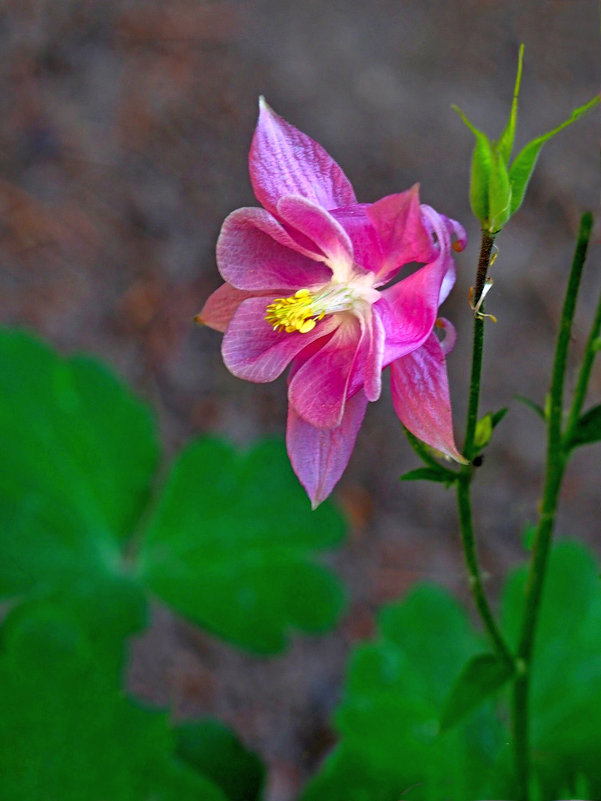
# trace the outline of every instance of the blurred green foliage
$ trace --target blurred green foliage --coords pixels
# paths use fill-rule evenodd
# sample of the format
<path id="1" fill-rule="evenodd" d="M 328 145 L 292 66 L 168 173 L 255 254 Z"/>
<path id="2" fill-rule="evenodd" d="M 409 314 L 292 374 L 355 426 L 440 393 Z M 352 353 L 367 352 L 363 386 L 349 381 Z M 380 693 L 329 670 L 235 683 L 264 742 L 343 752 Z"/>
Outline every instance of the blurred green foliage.
<path id="1" fill-rule="evenodd" d="M 293 477 L 285 451 L 278 441 L 262 441 L 250 451 L 242 454 L 220 440 L 204 439 L 191 445 L 176 462 L 144 536 L 141 548 L 138 574 L 153 591 L 178 611 L 227 639 L 257 652 L 271 653 L 282 649 L 290 626 L 315 633 L 333 626 L 342 611 L 344 599 L 338 579 L 311 559 L 312 552 L 337 545 L 343 535 L 343 522 L 331 504 L 312 512 L 303 489 Z"/>
<path id="2" fill-rule="evenodd" d="M 174 755 L 175 740 L 165 714 L 145 709 L 123 695 L 115 655 L 122 649 L 118 634 L 107 648 L 108 639 L 97 643 L 65 606 L 39 601 L 26 604 L 15 610 L 3 624 L 0 660 L 0 753 L 1 797 L 7 801 L 31 801 L 57 799 L 68 801 L 103 799 L 107 801 L 136 801 L 153 798 L 157 801 L 227 801 L 216 783 L 187 766 Z"/>
<path id="3" fill-rule="evenodd" d="M 333 573 L 314 559 L 317 552 L 341 543 L 345 525 L 333 506 L 325 503 L 314 513 L 293 475 L 282 444 L 265 440 L 244 453 L 215 437 L 195 441 L 177 457 L 162 486 L 156 481 L 160 455 L 151 415 L 107 369 L 86 358 L 65 359 L 24 332 L 0 332 L 0 433 L 4 456 L 0 473 L 0 593 L 6 612 L 0 631 L 0 766 L 2 801 L 197 801 L 259 801 L 264 783 L 264 765 L 221 724 L 206 720 L 171 726 L 164 712 L 147 709 L 123 692 L 128 637 L 146 626 L 149 594 L 154 594 L 193 621 L 233 643 L 262 654 L 281 651 L 292 628 L 314 633 L 333 625 L 343 609 L 344 593 Z M 486 651 L 486 644 L 456 601 L 444 589 L 426 585 L 415 588 L 403 601 L 381 610 L 379 636 L 352 653 L 343 699 L 334 718 L 340 741 L 302 795 L 303 801 L 395 801 L 404 795 L 415 801 L 513 797 L 507 687 L 515 674 Z M 533 679 L 533 799 L 601 798 L 601 597 L 597 564 L 582 546 L 566 543 L 554 549 L 542 608 Z M 525 568 L 509 577 L 502 599 L 503 625 L 510 642 L 518 636 L 524 596 Z M 594 409 L 589 427 L 583 440 L 598 440 Z"/>
<path id="4" fill-rule="evenodd" d="M 314 560 L 315 552 L 339 544 L 344 535 L 344 521 L 332 505 L 325 503 L 315 514 L 293 474 L 281 442 L 263 442 L 244 454 L 218 439 L 198 440 L 177 459 L 163 489 L 155 486 L 160 454 L 152 415 L 107 369 L 89 358 L 64 358 L 25 332 L 0 331 L 0 438 L 3 448 L 0 476 L 0 595 L 8 612 L 0 631 L 0 797 L 5 801 L 131 801 L 162 800 L 254 801 L 263 784 L 263 767 L 225 728 L 205 721 L 172 730 L 164 714 L 144 709 L 122 691 L 126 638 L 146 625 L 149 592 L 156 594 L 180 612 L 228 640 L 256 652 L 271 653 L 282 649 L 291 630 L 321 631 L 334 624 L 342 611 L 345 593 L 332 572 Z M 225 763 L 235 780 L 224 773 Z"/>
<path id="5" fill-rule="evenodd" d="M 482 702 L 450 730 L 441 733 L 440 724 L 462 674 L 469 673 L 471 661 L 485 644 L 448 592 L 427 584 L 413 590 L 401 603 L 382 609 L 378 639 L 357 649 L 351 658 L 343 700 L 334 719 L 341 740 L 304 792 L 302 801 L 393 801 L 405 796 L 413 801 L 433 801 L 515 797 L 511 764 L 508 693 L 500 690 L 492 701 L 489 688 L 480 693 Z M 534 775 L 532 797 L 540 801 L 562 798 L 601 798 L 601 764 L 597 756 L 601 738 L 601 590 L 597 563 L 581 545 L 564 542 L 553 550 L 541 615 L 533 677 L 532 724 Z M 526 567 L 516 570 L 507 582 L 502 599 L 503 623 L 511 641 L 517 638 L 522 613 Z M 489 669 L 490 684 L 501 687 L 509 678 L 499 667 Z"/>
<path id="6" fill-rule="evenodd" d="M 262 653 L 281 650 L 291 629 L 319 632 L 334 624 L 342 611 L 344 599 L 341 585 L 330 571 L 313 560 L 313 552 L 338 545 L 344 536 L 344 522 L 331 503 L 312 513 L 306 496 L 293 475 L 282 443 L 268 441 L 243 454 L 219 439 L 198 440 L 176 460 L 163 490 L 154 488 L 159 454 L 150 412 L 105 368 L 87 358 L 63 359 L 42 343 L 21 332 L 4 331 L 0 336 L 0 440 L 3 444 L 3 467 L 0 477 L 0 599 L 61 598 L 86 610 L 91 623 L 100 631 L 111 616 L 123 636 L 143 626 L 146 590 L 152 591 L 186 615 L 232 642 Z"/>

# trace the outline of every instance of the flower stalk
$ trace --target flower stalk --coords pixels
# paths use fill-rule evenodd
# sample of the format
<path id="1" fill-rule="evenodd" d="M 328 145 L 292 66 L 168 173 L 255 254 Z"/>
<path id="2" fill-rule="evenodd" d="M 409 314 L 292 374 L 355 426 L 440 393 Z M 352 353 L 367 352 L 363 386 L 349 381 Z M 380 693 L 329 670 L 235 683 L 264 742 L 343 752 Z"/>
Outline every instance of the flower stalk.
<path id="1" fill-rule="evenodd" d="M 582 217 L 563 308 L 556 349 L 550 391 L 550 401 L 548 417 L 548 439 L 544 489 L 529 574 L 527 579 L 524 612 L 517 654 L 517 662 L 521 667 L 514 685 L 513 702 L 513 721 L 514 747 L 518 801 L 528 801 L 530 780 L 529 695 L 532 657 L 551 544 L 560 489 L 569 453 L 566 440 L 562 435 L 563 399 L 567 358 L 575 307 L 592 227 L 592 215 L 588 213 Z M 587 357 L 592 354 L 595 335 L 589 338 L 585 359 L 582 366 L 568 426 L 569 432 L 573 419 L 577 420 L 585 395 L 592 364 Z M 593 327 L 601 324 L 601 314 L 598 310 Z"/>
<path id="2" fill-rule="evenodd" d="M 482 574 L 477 554 L 471 507 L 471 484 L 473 473 L 473 464 L 467 464 L 461 468 L 457 484 L 457 497 L 461 537 L 465 561 L 469 576 L 470 587 L 474 602 L 497 655 L 505 661 L 513 665 L 513 657 L 496 622 L 485 593 Z M 476 454 L 475 436 L 478 417 L 484 338 L 484 321 L 482 303 L 474 316 L 472 359 L 466 431 L 463 452 L 466 459 L 471 462 Z M 479 302 L 486 282 L 494 241 L 494 236 L 483 230 L 473 301 L 475 306 Z"/>

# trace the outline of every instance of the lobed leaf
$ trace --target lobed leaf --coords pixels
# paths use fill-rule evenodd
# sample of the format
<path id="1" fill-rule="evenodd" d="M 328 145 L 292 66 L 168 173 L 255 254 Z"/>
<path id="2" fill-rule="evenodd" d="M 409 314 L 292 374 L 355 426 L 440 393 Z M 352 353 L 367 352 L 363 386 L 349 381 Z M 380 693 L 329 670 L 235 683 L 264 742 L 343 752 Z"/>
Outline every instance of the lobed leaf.
<path id="1" fill-rule="evenodd" d="M 0 597 L 69 597 L 71 605 L 88 613 L 94 630 L 128 633 L 144 624 L 145 601 L 137 583 L 126 575 L 121 557 L 121 545 L 130 537 L 147 502 L 158 455 L 153 423 L 147 410 L 103 366 L 83 357 L 64 359 L 27 333 L 4 330 L 0 332 L 0 438 L 3 444 L 3 466 L 0 481 Z"/>
<path id="2" fill-rule="evenodd" d="M 501 721 L 510 719 L 505 694 L 500 693 L 497 718 L 489 698 L 511 679 L 512 671 L 490 654 L 482 654 L 482 640 L 473 632 L 465 615 L 445 591 L 424 585 L 412 591 L 405 600 L 382 611 L 378 639 L 356 649 L 352 655 L 343 698 L 335 719 L 340 741 L 302 795 L 302 801 L 386 801 L 407 795 L 416 801 L 475 798 L 513 798 L 516 792 L 511 755 L 507 745 L 509 735 Z M 601 798 L 601 767 L 598 757 L 601 728 L 601 591 L 598 563 L 582 546 L 569 543 L 556 546 L 551 553 L 532 675 L 532 798 Z M 503 595 L 503 628 L 511 642 L 518 643 L 528 569 L 519 568 L 508 580 Z"/>
<path id="3" fill-rule="evenodd" d="M 531 734 L 534 772 L 543 798 L 601 798 L 601 767 L 598 756 L 598 744 L 601 740 L 601 587 L 598 562 L 582 545 L 566 542 L 555 546 L 551 553 L 540 614 L 532 676 L 531 704 L 532 712 Z M 517 642 L 523 611 L 527 574 L 526 567 L 517 570 L 507 582 L 502 603 L 504 629 L 513 641 Z M 577 795 L 577 781 L 586 781 L 590 795 Z M 570 793 L 560 794 L 566 785 L 570 785 Z"/>
<path id="4" fill-rule="evenodd" d="M 318 632 L 334 623 L 343 605 L 343 592 L 337 578 L 312 560 L 312 552 L 338 544 L 344 532 L 343 520 L 329 503 L 312 515 L 305 496 L 292 473 L 282 445 L 266 442 L 243 456 L 219 441 L 199 442 L 177 462 L 166 497 L 154 504 L 158 512 L 145 523 L 158 457 L 155 432 L 150 414 L 111 373 L 94 361 L 80 357 L 65 359 L 26 333 L 5 331 L 0 332 L 0 434 L 3 444 L 3 469 L 0 473 L 0 599 L 43 598 L 65 601 L 97 639 L 121 638 L 145 625 L 147 586 L 195 620 L 251 649 L 270 651 L 283 647 L 289 628 Z M 143 550 L 140 564 L 128 541 L 134 533 Z"/>
<path id="5" fill-rule="evenodd" d="M 335 546 L 343 539 L 344 522 L 331 504 L 323 504 L 313 513 L 305 494 L 293 475 L 282 443 L 268 440 L 246 453 L 238 453 L 229 445 L 214 438 L 196 442 L 176 460 L 161 498 L 142 540 L 138 575 L 162 599 L 195 622 L 229 640 L 257 652 L 268 653 L 283 649 L 291 627 L 317 633 L 333 625 L 341 613 L 344 598 L 340 583 L 329 570 L 314 561 L 314 552 Z"/>
<path id="6" fill-rule="evenodd" d="M 468 618 L 447 592 L 434 586 L 424 585 L 414 589 L 401 603 L 387 607 L 381 612 L 379 637 L 372 643 L 359 646 L 352 655 L 342 702 L 335 717 L 340 742 L 301 796 L 302 801 L 383 801 L 400 797 L 411 788 L 409 797 L 417 801 L 445 798 L 453 799 L 511 797 L 489 794 L 494 792 L 497 760 L 507 735 L 493 713 L 490 704 L 486 703 L 461 725 L 442 735 L 439 721 L 444 704 L 465 662 L 482 650 L 482 640 L 472 631 Z"/>
<path id="7" fill-rule="evenodd" d="M 214 781 L 187 767 L 174 756 L 174 739 L 165 714 L 146 709 L 124 695 L 119 685 L 120 661 L 114 654 L 121 651 L 121 640 L 113 641 L 113 649 L 98 645 L 69 613 L 54 604 L 41 602 L 16 609 L 2 627 L 3 650 L 0 654 L 0 772 L 2 778 L 2 797 L 11 801 L 46 801 L 57 798 L 61 801 L 140 801 L 150 798 L 161 801 L 227 801 Z"/>

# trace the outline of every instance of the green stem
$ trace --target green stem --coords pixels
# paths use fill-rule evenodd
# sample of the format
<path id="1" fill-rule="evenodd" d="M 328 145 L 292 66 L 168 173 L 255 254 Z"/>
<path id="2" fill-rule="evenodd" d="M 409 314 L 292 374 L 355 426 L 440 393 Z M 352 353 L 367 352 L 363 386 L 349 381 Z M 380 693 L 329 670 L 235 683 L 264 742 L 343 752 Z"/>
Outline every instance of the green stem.
<path id="1" fill-rule="evenodd" d="M 470 589 L 477 609 L 495 650 L 500 657 L 513 664 L 513 657 L 497 625 L 489 605 L 485 592 L 476 548 L 471 505 L 471 483 L 473 469 L 471 465 L 465 465 L 461 470 L 457 484 L 457 495 L 460 529 L 465 561 L 469 576 Z M 476 450 L 475 439 L 480 391 L 484 336 L 484 318 L 475 313 L 474 324 L 471 375 L 465 440 L 463 454 L 469 460 L 473 459 Z M 483 231 L 473 302 L 477 304 L 485 285 L 494 239 L 488 232 Z"/>
<path id="2" fill-rule="evenodd" d="M 594 361 L 597 351 L 596 345 L 601 331 L 601 294 L 600 296 L 594 319 L 587 342 L 582 364 L 579 373 L 564 437 L 564 444 L 568 443 L 579 420 L 582 409 L 588 388 L 589 381 Z M 584 258 L 586 255 L 586 250 L 585 248 Z"/>
<path id="3" fill-rule="evenodd" d="M 471 486 L 471 474 L 468 467 L 468 471 L 462 471 L 457 483 L 457 494 L 460 528 L 465 562 L 468 572 L 471 592 L 476 607 L 496 653 L 507 662 L 513 665 L 514 659 L 498 627 L 493 615 L 485 593 L 482 578 L 476 547 L 472 518 L 470 490 Z"/>
<path id="4" fill-rule="evenodd" d="M 470 461 L 474 455 L 474 448 L 475 434 L 478 416 L 484 337 L 484 330 L 483 303 L 479 310 L 482 314 L 475 314 L 474 320 L 472 360 L 466 429 L 463 455 Z M 473 299 L 474 306 L 479 301 L 486 282 L 487 273 L 494 243 L 494 237 L 484 230 L 482 234 L 481 247 Z"/>
<path id="5" fill-rule="evenodd" d="M 528 801 L 530 777 L 529 738 L 529 688 L 531 663 L 540 606 L 551 544 L 559 493 L 568 455 L 562 444 L 563 397 L 568 350 L 575 307 L 592 226 L 592 215 L 586 213 L 582 218 L 562 313 L 556 348 L 550 391 L 550 405 L 548 417 L 548 439 L 544 489 L 529 575 L 527 579 L 524 612 L 517 654 L 518 677 L 514 684 L 513 709 L 514 750 L 518 796 L 518 801 Z"/>

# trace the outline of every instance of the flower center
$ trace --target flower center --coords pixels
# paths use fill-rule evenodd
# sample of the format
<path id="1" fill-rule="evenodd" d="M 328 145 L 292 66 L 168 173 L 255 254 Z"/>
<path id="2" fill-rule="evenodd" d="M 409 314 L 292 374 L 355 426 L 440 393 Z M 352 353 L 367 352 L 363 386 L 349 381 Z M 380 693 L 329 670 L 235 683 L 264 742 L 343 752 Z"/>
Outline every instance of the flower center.
<path id="1" fill-rule="evenodd" d="M 325 315 L 325 308 L 320 311 L 314 308 L 315 298 L 308 289 L 300 289 L 293 296 L 286 298 L 277 298 L 266 307 L 266 321 L 272 325 L 275 331 L 283 329 L 288 333 L 296 332 L 307 333 L 315 327 L 317 320 L 321 320 Z"/>
<path id="2" fill-rule="evenodd" d="M 312 330 L 318 321 L 322 320 L 326 314 L 332 314 L 338 312 L 352 311 L 356 314 L 361 314 L 361 308 L 378 300 L 380 295 L 372 286 L 373 278 L 369 276 L 362 276 L 350 283 L 341 284 L 333 282 L 327 285 L 315 294 L 306 288 L 298 290 L 293 296 L 286 298 L 277 298 L 267 305 L 265 319 L 277 331 L 284 330 L 288 333 L 296 332 L 306 333 Z"/>

